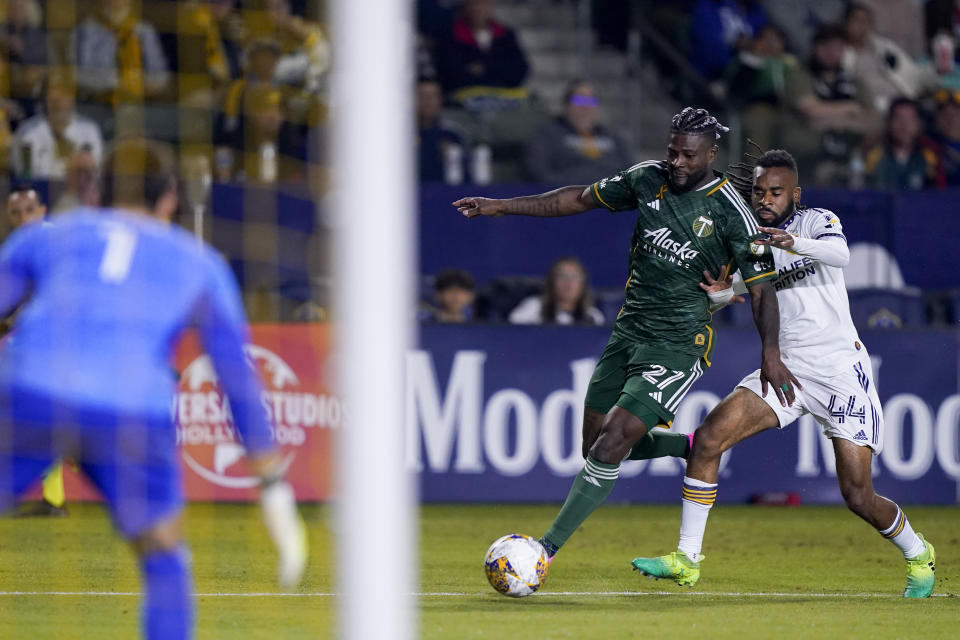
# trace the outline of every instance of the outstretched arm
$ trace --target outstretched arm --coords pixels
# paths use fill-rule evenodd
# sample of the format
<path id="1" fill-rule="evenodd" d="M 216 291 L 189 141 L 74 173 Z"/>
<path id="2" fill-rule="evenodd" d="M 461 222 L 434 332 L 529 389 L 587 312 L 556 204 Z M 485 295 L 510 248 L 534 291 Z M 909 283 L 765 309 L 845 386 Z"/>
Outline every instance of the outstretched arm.
<path id="1" fill-rule="evenodd" d="M 803 389 L 799 382 L 781 361 L 779 343 L 779 309 L 774 288 L 769 282 L 765 281 L 749 288 L 754 319 L 762 344 L 761 382 L 763 395 L 767 394 L 767 383 L 771 384 L 778 398 L 783 406 L 792 405 L 795 400 L 795 388 Z"/>
<path id="2" fill-rule="evenodd" d="M 283 479 L 287 465 L 272 436 L 269 419 L 262 403 L 261 387 L 258 375 L 248 364 L 242 347 L 249 337 L 238 288 L 224 261 L 212 257 L 210 286 L 198 312 L 199 326 L 205 347 L 212 360 L 222 387 L 229 398 L 236 428 L 242 438 L 250 465 L 261 481 L 260 498 L 265 524 L 278 552 L 278 579 L 283 588 L 291 588 L 300 582 L 306 563 L 307 546 L 305 529 L 297 511 L 293 487 Z"/>
<path id="3" fill-rule="evenodd" d="M 597 207 L 590 192 L 590 187 L 579 185 L 563 187 L 543 194 L 505 199 L 492 199 L 480 197 L 464 197 L 452 203 L 462 215 L 468 218 L 479 216 L 497 217 L 503 215 L 521 215 L 541 217 L 558 217 L 582 213 Z"/>
<path id="4" fill-rule="evenodd" d="M 824 234 L 824 238 L 816 239 L 799 236 L 794 236 L 784 230 L 776 228 L 759 227 L 760 231 L 769 235 L 769 238 L 756 239 L 755 244 L 769 245 L 790 251 L 794 254 L 814 259 L 828 266 L 844 268 L 849 262 L 850 258 L 849 249 L 844 238 L 841 234 Z"/>

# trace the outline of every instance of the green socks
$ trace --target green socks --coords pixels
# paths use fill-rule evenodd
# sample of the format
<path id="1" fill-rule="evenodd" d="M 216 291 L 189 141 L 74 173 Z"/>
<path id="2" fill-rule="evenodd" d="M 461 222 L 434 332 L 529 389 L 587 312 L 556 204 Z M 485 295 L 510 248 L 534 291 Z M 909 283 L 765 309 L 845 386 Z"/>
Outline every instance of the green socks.
<path id="1" fill-rule="evenodd" d="M 688 434 L 666 432 L 662 429 L 651 429 L 634 445 L 628 457 L 631 460 L 642 460 L 670 456 L 684 458 L 688 456 L 690 450 Z"/>
<path id="2" fill-rule="evenodd" d="M 544 535 L 544 539 L 557 549 L 562 546 L 586 518 L 606 499 L 616 482 L 619 472 L 620 465 L 602 463 L 588 456 L 584 468 L 576 477 L 564 504 L 551 527 Z"/>

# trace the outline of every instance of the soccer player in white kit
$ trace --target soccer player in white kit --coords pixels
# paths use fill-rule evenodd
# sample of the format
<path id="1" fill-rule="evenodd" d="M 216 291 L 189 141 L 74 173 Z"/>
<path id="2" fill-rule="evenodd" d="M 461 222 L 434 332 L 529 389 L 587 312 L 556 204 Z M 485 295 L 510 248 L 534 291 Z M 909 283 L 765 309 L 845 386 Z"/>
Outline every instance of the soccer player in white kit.
<path id="1" fill-rule="evenodd" d="M 717 493 L 720 455 L 742 440 L 767 429 L 784 428 L 806 413 L 812 414 L 834 446 L 838 484 L 848 508 L 878 530 L 902 551 L 908 566 L 904 597 L 927 598 L 934 588 L 935 550 L 913 527 L 895 502 L 874 493 L 870 463 L 883 447 L 883 413 L 873 380 L 870 358 L 851 320 L 842 269 L 849 261 L 849 254 L 839 217 L 826 209 L 798 208 L 801 192 L 795 160 L 784 150 L 772 150 L 760 156 L 753 173 L 752 206 L 767 238 L 756 241 L 757 251 L 772 250 L 779 276 L 775 283 L 780 311 L 780 356 L 799 381 L 794 404 L 782 403 L 760 378 L 758 370 L 746 376 L 728 397 L 712 410 L 694 434 L 682 490 L 682 518 L 678 550 L 665 556 L 633 559 L 633 568 L 651 577 L 672 579 L 682 586 L 693 586 L 699 580 L 702 543 L 707 519 Z M 705 273 L 707 284 L 701 285 L 718 308 L 734 299 L 730 276 L 715 280 Z M 683 438 L 687 435 L 660 433 L 659 438 Z"/>

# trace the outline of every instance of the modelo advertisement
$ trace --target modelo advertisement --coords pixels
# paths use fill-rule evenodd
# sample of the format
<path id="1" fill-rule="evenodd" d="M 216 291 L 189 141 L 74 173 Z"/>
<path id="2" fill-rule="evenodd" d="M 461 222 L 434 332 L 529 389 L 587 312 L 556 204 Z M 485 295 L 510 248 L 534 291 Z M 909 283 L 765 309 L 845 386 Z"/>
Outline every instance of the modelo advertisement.
<path id="1" fill-rule="evenodd" d="M 593 368 L 609 336 L 609 329 L 557 327 L 470 327 L 430 326 L 422 328 L 422 348 L 408 354 L 406 428 L 408 465 L 420 472 L 422 500 L 488 502 L 563 501 L 573 477 L 582 467 L 580 431 L 583 399 Z M 873 460 L 876 490 L 901 503 L 957 503 L 960 484 L 960 394 L 958 390 L 958 333 L 950 331 L 862 332 L 861 337 L 870 351 L 886 422 L 885 449 Z M 837 486 L 833 448 L 810 415 L 781 430 L 772 430 L 746 440 L 724 455 L 720 472 L 718 501 L 743 503 L 760 494 L 793 493 L 804 503 L 843 503 Z M 713 366 L 696 382 L 679 408 L 673 425 L 674 431 L 692 432 L 705 416 L 746 374 L 759 367 L 759 339 L 753 331 L 719 329 Z M 677 458 L 625 462 L 609 501 L 646 502 L 678 502 L 684 464 Z"/>

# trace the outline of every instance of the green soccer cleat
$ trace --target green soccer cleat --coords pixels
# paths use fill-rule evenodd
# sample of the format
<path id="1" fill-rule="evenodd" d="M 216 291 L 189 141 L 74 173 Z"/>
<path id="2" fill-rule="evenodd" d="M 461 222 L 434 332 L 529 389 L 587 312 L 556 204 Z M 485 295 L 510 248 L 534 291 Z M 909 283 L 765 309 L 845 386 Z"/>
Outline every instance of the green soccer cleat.
<path id="1" fill-rule="evenodd" d="M 934 546 L 924 538 L 922 534 L 918 533 L 918 537 L 924 542 L 926 548 L 924 552 L 914 558 L 907 559 L 907 584 L 903 594 L 904 598 L 926 598 L 930 596 L 933 590 L 935 582 L 935 564 L 936 556 Z"/>
<path id="2" fill-rule="evenodd" d="M 667 555 L 653 558 L 635 558 L 631 563 L 635 570 L 646 576 L 657 579 L 663 578 L 673 580 L 680 586 L 693 587 L 698 581 L 700 577 L 700 563 L 690 561 L 683 551 L 676 551 Z M 701 559 L 706 557 L 701 555 Z"/>

